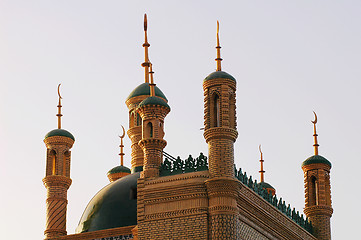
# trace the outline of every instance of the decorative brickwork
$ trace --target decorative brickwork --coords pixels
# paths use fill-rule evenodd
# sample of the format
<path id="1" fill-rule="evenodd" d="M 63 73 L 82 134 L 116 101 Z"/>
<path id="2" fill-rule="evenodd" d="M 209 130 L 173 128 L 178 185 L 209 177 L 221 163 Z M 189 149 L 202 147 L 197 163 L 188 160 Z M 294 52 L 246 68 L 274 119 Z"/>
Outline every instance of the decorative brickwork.
<path id="1" fill-rule="evenodd" d="M 323 163 L 313 163 L 302 166 L 304 173 L 305 203 L 305 207 L 304 212 L 311 222 L 313 226 L 314 234 L 318 239 L 327 240 L 331 239 L 331 235 L 330 220 L 333 212 L 331 200 L 330 172 L 331 166 L 327 164 Z"/>
<path id="2" fill-rule="evenodd" d="M 66 226 L 67 196 L 67 191 L 71 184 L 70 173 L 70 149 L 75 141 L 70 138 L 61 136 L 53 136 L 45 138 L 44 142 L 47 148 L 46 175 L 43 182 L 47 190 L 46 209 L 46 229 L 44 233 L 47 240 L 54 237 L 66 235 Z"/>
<path id="3" fill-rule="evenodd" d="M 50 240 L 126 240 L 135 239 L 132 233 L 132 228 L 133 230 L 135 226 L 128 226 L 126 227 L 122 227 L 109 229 L 90 232 L 87 232 L 78 234 L 74 234 L 65 236 L 57 237 L 49 239 Z"/>

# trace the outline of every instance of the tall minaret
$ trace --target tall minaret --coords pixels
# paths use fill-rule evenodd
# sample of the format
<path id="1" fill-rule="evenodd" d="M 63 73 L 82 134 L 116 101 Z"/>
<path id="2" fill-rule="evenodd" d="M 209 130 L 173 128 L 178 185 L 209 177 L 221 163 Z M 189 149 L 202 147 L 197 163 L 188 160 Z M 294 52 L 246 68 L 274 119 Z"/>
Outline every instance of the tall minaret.
<path id="1" fill-rule="evenodd" d="M 209 197 L 210 235 L 210 239 L 239 239 L 238 226 L 238 220 L 237 216 L 238 212 L 236 198 L 240 182 L 234 178 L 234 143 L 238 135 L 236 127 L 236 80 L 229 74 L 221 70 L 221 62 L 219 38 L 219 24 L 217 20 L 217 58 L 215 59 L 217 63 L 217 71 L 212 73 L 205 78 L 203 82 L 204 98 L 204 135 L 205 139 L 208 144 L 209 168 L 210 179 L 206 181 L 206 185 Z"/>
<path id="2" fill-rule="evenodd" d="M 330 174 L 331 164 L 327 159 L 318 154 L 318 149 L 319 145 L 317 139 L 316 125 L 317 121 L 317 116 L 314 111 L 315 118 L 312 122 L 314 126 L 314 155 L 304 161 L 302 165 L 302 169 L 304 173 L 305 202 L 304 214 L 311 220 L 313 228 L 313 232 L 317 239 L 323 240 L 327 240 L 331 239 L 330 219 L 332 215 L 333 211 L 331 204 Z"/>
<path id="3" fill-rule="evenodd" d="M 58 109 L 58 128 L 49 132 L 45 137 L 44 142 L 47 148 L 46 169 L 46 174 L 43 182 L 47 190 L 46 209 L 46 230 L 44 231 L 45 239 L 51 239 L 60 236 L 67 235 L 66 226 L 67 196 L 67 191 L 70 186 L 72 181 L 70 178 L 70 166 L 71 154 L 70 150 L 72 147 L 75 140 L 74 136 L 69 132 L 61 128 L 61 105 L 60 84 L 58 86 L 58 94 L 59 98 Z"/>

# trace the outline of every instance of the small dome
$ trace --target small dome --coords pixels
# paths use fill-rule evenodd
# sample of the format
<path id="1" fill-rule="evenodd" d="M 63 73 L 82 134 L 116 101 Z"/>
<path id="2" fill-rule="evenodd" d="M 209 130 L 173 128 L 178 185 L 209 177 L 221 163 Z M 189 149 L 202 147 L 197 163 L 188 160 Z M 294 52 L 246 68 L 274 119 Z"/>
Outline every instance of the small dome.
<path id="1" fill-rule="evenodd" d="M 109 184 L 102 189 L 90 200 L 79 222 L 79 224 L 75 232 L 78 233 L 87 232 L 135 225 L 137 224 L 137 181 L 140 176 L 140 172 L 138 172 L 133 174 L 125 176 Z"/>
<path id="2" fill-rule="evenodd" d="M 266 189 L 276 189 L 268 183 L 264 182 L 260 182 L 258 185 L 263 188 Z"/>
<path id="3" fill-rule="evenodd" d="M 51 131 L 45 135 L 45 139 L 49 137 L 56 136 L 62 136 L 70 138 L 75 141 L 75 139 L 73 135 L 69 132 L 67 130 L 61 129 L 55 129 Z"/>
<path id="4" fill-rule="evenodd" d="M 108 174 L 121 173 L 119 172 L 129 173 L 130 175 L 131 171 L 129 168 L 128 168 L 124 166 L 117 166 L 115 167 L 110 170 L 109 170 L 107 174 L 110 175 Z"/>
<path id="5" fill-rule="evenodd" d="M 237 80 L 234 77 L 227 73 L 223 71 L 216 71 L 212 73 L 207 76 L 204 80 L 205 81 L 213 79 L 223 78 L 224 79 L 229 79 L 235 81 Z"/>
<path id="6" fill-rule="evenodd" d="M 321 163 L 329 165 L 331 168 L 332 166 L 332 165 L 327 159 L 322 156 L 318 155 L 313 155 L 315 156 L 312 156 L 308 158 L 302 163 L 302 167 L 310 164 L 317 163 Z"/>
<path id="7" fill-rule="evenodd" d="M 150 90 L 149 83 L 142 83 L 131 92 L 127 99 L 127 100 L 134 97 L 144 95 L 150 95 Z M 155 87 L 155 95 L 164 99 L 167 101 L 168 101 L 167 99 L 161 90 L 156 86 Z"/>
<path id="8" fill-rule="evenodd" d="M 149 97 L 143 100 L 143 101 L 137 106 L 140 107 L 147 105 L 157 105 L 166 107 L 170 109 L 169 105 L 163 100 L 161 98 L 153 96 Z"/>

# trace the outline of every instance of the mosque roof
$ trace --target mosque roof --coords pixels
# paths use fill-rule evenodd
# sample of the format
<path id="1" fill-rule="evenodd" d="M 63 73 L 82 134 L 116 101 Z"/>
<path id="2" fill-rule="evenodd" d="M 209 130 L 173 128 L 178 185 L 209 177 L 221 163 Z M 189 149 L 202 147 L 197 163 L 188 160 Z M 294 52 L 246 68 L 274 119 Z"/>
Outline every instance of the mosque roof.
<path id="1" fill-rule="evenodd" d="M 127 99 L 127 100 L 134 97 L 144 95 L 150 95 L 150 90 L 149 83 L 142 83 L 131 92 Z M 155 95 L 164 99 L 167 101 L 168 101 L 167 99 L 161 90 L 156 86 L 155 87 Z"/>
<path id="2" fill-rule="evenodd" d="M 229 79 L 235 81 L 237 80 L 234 77 L 227 73 L 223 71 L 216 71 L 212 73 L 207 76 L 204 80 L 205 81 L 213 79 L 223 78 L 224 79 Z"/>
<path id="3" fill-rule="evenodd" d="M 162 99 L 158 97 L 152 96 L 150 97 L 149 97 L 143 100 L 138 106 L 139 107 L 141 107 L 147 105 L 156 105 L 163 106 L 169 108 L 170 108 L 168 104 Z"/>
<path id="4" fill-rule="evenodd" d="M 75 141 L 75 139 L 73 135 L 68 131 L 63 129 L 55 129 L 49 132 L 45 135 L 45 139 L 49 137 L 56 136 L 62 136 L 70 138 Z"/>
<path id="5" fill-rule="evenodd" d="M 317 163 L 321 163 L 329 165 L 331 168 L 332 166 L 332 165 L 327 159 L 322 156 L 318 155 L 313 155 L 315 156 L 312 156 L 308 158 L 302 163 L 302 167 L 310 164 Z"/>
<path id="6" fill-rule="evenodd" d="M 140 176 L 140 171 L 123 177 L 109 184 L 102 189 L 90 200 L 79 222 L 76 233 L 89 232 L 106 229 L 136 225 L 137 223 L 137 201 L 136 197 L 137 191 L 137 180 Z"/>

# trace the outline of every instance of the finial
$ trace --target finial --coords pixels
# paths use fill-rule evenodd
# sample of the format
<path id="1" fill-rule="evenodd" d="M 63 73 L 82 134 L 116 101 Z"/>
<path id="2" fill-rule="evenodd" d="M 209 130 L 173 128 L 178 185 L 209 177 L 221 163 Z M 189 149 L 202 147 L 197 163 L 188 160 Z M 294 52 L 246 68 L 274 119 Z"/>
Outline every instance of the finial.
<path id="1" fill-rule="evenodd" d="M 119 136 L 121 140 L 121 143 L 119 147 L 120 147 L 120 154 L 119 152 L 121 162 L 121 166 L 123 166 L 123 156 L 125 155 L 123 151 L 124 146 L 123 143 L 123 139 L 125 135 L 125 130 L 123 126 L 121 124 L 122 130 L 123 128 L 123 132 L 122 136 Z"/>
<path id="2" fill-rule="evenodd" d="M 149 83 L 149 68 L 150 62 L 149 64 L 148 47 L 151 45 L 148 43 L 147 34 L 147 16 L 148 15 L 144 14 L 144 27 L 145 37 L 145 41 L 143 45 L 145 52 L 145 60 L 143 64 L 142 62 L 142 65 L 145 69 L 145 82 L 148 83 Z"/>
<path id="3" fill-rule="evenodd" d="M 62 98 L 60 94 L 60 88 L 61 84 L 59 84 L 58 87 L 58 98 L 59 96 L 58 107 L 57 105 L 58 109 L 58 114 L 56 115 L 58 118 L 58 129 L 61 129 L 61 118 L 63 115 L 61 113 L 61 107 L 62 109 L 61 100 Z"/>
<path id="4" fill-rule="evenodd" d="M 217 71 L 221 71 L 221 62 L 222 60 L 220 52 L 221 46 L 220 48 L 219 35 L 219 21 L 217 21 L 217 47 L 216 45 L 217 53 L 217 58 L 215 59 L 217 63 Z"/>
<path id="5" fill-rule="evenodd" d="M 261 143 L 259 146 L 259 149 L 261 156 L 260 162 L 261 166 L 261 170 L 259 171 L 260 175 L 260 182 L 264 182 L 264 175 L 265 171 L 263 169 L 263 162 L 264 162 L 263 158 L 263 154 L 261 150 Z"/>
<path id="6" fill-rule="evenodd" d="M 316 130 L 317 116 L 315 112 L 313 111 L 315 118 L 315 120 L 314 121 L 310 121 L 313 123 L 314 127 L 314 135 L 313 133 L 314 139 L 314 151 L 315 155 L 318 155 L 318 147 L 319 145 L 317 139 L 318 134 L 317 134 Z"/>
<path id="7" fill-rule="evenodd" d="M 155 96 L 155 85 L 157 84 L 154 84 L 153 75 L 154 73 L 152 69 L 152 63 L 150 63 L 150 85 L 149 83 L 150 87 L 150 92 L 151 96 Z"/>

